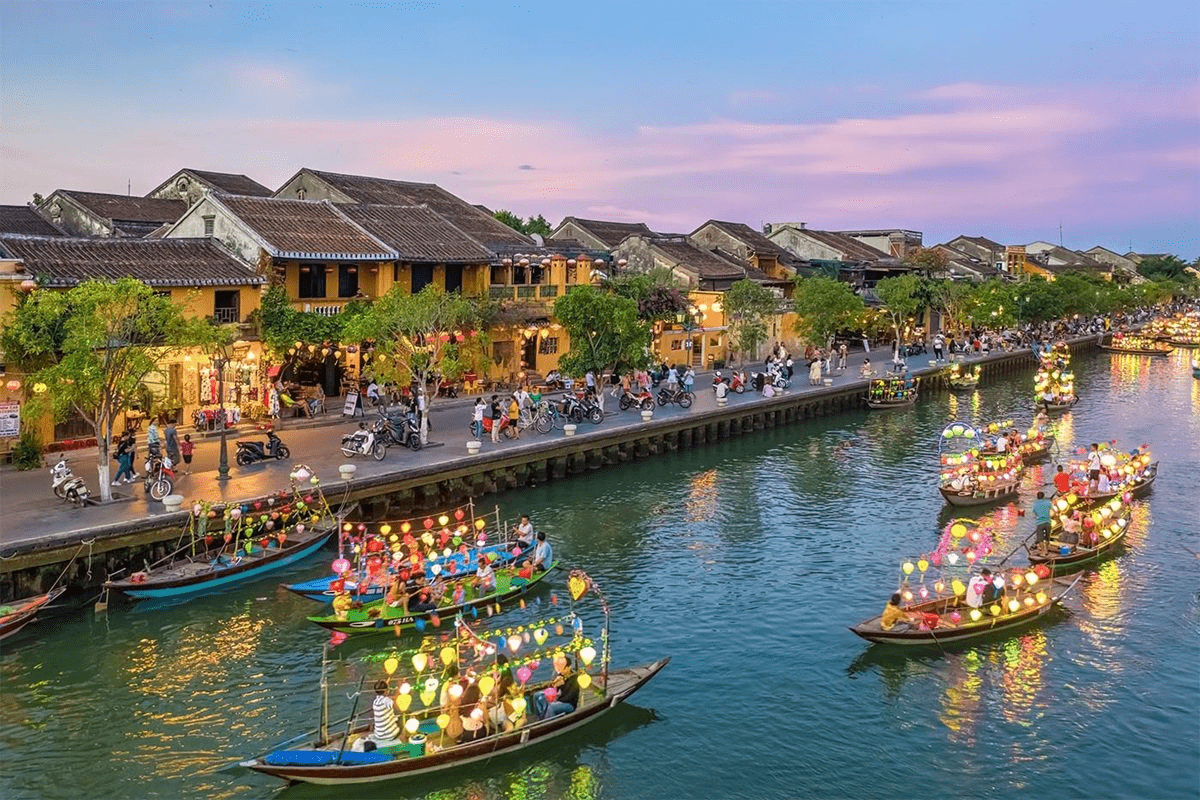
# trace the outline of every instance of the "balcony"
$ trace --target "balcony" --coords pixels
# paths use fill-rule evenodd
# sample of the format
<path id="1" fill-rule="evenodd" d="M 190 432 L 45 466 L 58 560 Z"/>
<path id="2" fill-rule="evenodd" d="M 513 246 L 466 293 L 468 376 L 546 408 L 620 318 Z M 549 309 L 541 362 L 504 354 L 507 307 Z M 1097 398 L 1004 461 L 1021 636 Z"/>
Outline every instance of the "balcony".
<path id="1" fill-rule="evenodd" d="M 489 291 L 489 296 L 494 300 L 511 300 L 523 302 L 552 301 L 559 296 L 561 286 L 548 284 L 546 285 L 491 285 Z"/>

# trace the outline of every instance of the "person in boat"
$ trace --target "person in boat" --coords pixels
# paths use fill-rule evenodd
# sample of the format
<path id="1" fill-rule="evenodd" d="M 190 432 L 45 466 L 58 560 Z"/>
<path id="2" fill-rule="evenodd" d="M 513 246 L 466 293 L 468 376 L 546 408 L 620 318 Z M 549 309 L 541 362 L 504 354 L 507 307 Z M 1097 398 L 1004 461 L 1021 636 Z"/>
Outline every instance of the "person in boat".
<path id="1" fill-rule="evenodd" d="M 1057 495 L 1065 495 L 1069 493 L 1071 485 L 1071 475 L 1065 471 L 1063 464 L 1058 464 L 1053 480 Z"/>
<path id="2" fill-rule="evenodd" d="M 1032 505 L 1032 509 L 1035 519 L 1035 541 L 1040 543 L 1050 541 L 1052 504 L 1043 491 L 1037 491 L 1037 498 Z"/>
<path id="3" fill-rule="evenodd" d="M 475 576 L 472 582 L 477 598 L 496 591 L 496 576 L 490 560 L 486 556 L 481 553 L 477 559 L 477 568 Z"/>
<path id="4" fill-rule="evenodd" d="M 900 631 L 909 630 L 917 630 L 920 626 L 920 620 L 918 615 L 905 612 L 901 606 L 901 593 L 893 593 L 887 603 L 880 619 L 879 625 L 882 630 L 889 631 L 896 629 Z M 897 629 L 896 625 L 903 626 Z"/>
<path id="5" fill-rule="evenodd" d="M 1089 451 L 1087 457 L 1089 488 L 1092 494 L 1097 493 L 1101 462 L 1101 458 L 1098 443 L 1092 443 Z"/>
<path id="6" fill-rule="evenodd" d="M 378 680 L 375 685 L 375 696 L 372 702 L 373 723 L 372 738 L 378 748 L 396 743 L 400 737 L 400 728 L 396 713 L 394 700 L 388 693 L 388 684 L 386 680 Z"/>
<path id="7" fill-rule="evenodd" d="M 550 686 L 534 695 L 534 709 L 539 719 L 544 720 L 575 711 L 578 705 L 580 690 L 577 674 L 573 672 L 570 661 L 567 656 L 559 655 L 554 657 L 555 674 Z"/>

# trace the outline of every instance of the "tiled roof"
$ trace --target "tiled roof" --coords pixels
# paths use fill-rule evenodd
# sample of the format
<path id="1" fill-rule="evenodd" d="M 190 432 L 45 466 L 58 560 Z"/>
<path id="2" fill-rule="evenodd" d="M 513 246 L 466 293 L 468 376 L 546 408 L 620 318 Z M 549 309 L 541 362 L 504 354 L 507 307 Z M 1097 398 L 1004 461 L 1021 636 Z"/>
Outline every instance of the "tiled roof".
<path id="1" fill-rule="evenodd" d="M 238 196 L 210 196 L 209 201 L 221 204 L 261 237 L 273 257 L 304 259 L 390 260 L 396 256 L 390 248 L 341 214 L 333 204 L 326 202 Z"/>
<path id="2" fill-rule="evenodd" d="M 357 203 L 402 206 L 425 205 L 486 246 L 509 244 L 529 245 L 532 240 L 495 219 L 478 208 L 435 184 L 408 182 L 365 176 L 358 176 L 310 170 L 308 172 L 324 181 Z"/>
<path id="3" fill-rule="evenodd" d="M 0 205 L 0 234 L 12 234 L 46 236 L 63 236 L 64 233 L 27 205 Z"/>
<path id="4" fill-rule="evenodd" d="M 493 253 L 426 206 L 396 206 L 348 204 L 337 206 L 337 210 L 348 217 L 395 251 L 402 260 L 426 262 L 488 262 Z"/>
<path id="5" fill-rule="evenodd" d="M 126 195 L 83 192 L 71 190 L 57 190 L 54 194 L 60 194 L 71 199 L 98 217 L 114 223 L 152 223 L 151 230 L 164 223 L 177 221 L 188 208 L 184 201 L 130 196 Z"/>
<path id="6" fill-rule="evenodd" d="M 188 168 L 186 171 L 207 182 L 217 190 L 226 194 L 265 197 L 269 197 L 273 194 L 272 190 L 243 174 L 235 174 L 197 170 Z"/>
<path id="7" fill-rule="evenodd" d="M 608 249 L 613 249 L 624 239 L 630 235 L 643 235 L 652 236 L 657 235 L 644 223 L 630 223 L 584 219 L 572 216 L 568 216 L 557 226 L 560 227 L 568 222 L 573 222 L 600 240 Z"/>
<path id="8" fill-rule="evenodd" d="M 226 286 L 259 285 L 264 280 L 248 266 L 210 239 L 162 239 L 150 240 L 109 238 L 31 237 L 0 235 L 0 250 L 9 257 L 22 259 L 27 271 L 44 280 L 51 287 L 69 287 L 90 279 L 112 279 L 132 277 L 156 287 Z"/>
<path id="9" fill-rule="evenodd" d="M 756 253 L 774 255 L 781 264 L 787 264 L 795 259 L 794 254 L 772 241 L 759 231 L 743 223 L 714 220 L 710 220 L 700 226 L 711 225 L 719 228 L 732 237 L 747 245 L 751 251 Z"/>

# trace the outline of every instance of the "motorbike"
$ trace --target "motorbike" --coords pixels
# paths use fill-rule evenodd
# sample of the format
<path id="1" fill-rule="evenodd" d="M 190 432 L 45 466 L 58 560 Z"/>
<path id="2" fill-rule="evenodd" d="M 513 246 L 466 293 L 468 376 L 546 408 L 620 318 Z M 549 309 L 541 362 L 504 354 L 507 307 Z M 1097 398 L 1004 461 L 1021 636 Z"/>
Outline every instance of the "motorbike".
<path id="1" fill-rule="evenodd" d="M 619 400 L 619 408 L 623 411 L 636 406 L 642 410 L 652 410 L 654 406 L 654 397 L 649 390 L 644 389 L 640 392 L 635 394 L 627 390 L 623 392 Z"/>
<path id="2" fill-rule="evenodd" d="M 342 437 L 340 449 L 345 456 L 352 457 L 356 455 L 371 456 L 378 461 L 382 461 L 386 456 L 387 446 L 383 432 L 383 425 L 381 420 L 376 420 L 376 422 L 369 426 L 365 422 L 359 423 L 359 429 Z"/>
<path id="3" fill-rule="evenodd" d="M 236 463 L 241 466 L 245 466 L 272 458 L 282 460 L 290 457 L 290 451 L 270 427 L 264 427 L 267 438 L 267 442 L 257 441 L 236 441 L 237 451 L 235 458 Z"/>
<path id="4" fill-rule="evenodd" d="M 423 445 L 416 419 L 406 414 L 396 414 L 392 415 L 381 415 L 381 436 L 387 445 L 407 446 L 414 451 L 420 450 Z"/>
<path id="5" fill-rule="evenodd" d="M 144 465 L 144 476 L 143 483 L 144 489 L 154 500 L 160 500 L 172 493 L 175 476 L 171 459 L 163 455 L 160 448 L 156 446 L 150 446 Z"/>
<path id="6" fill-rule="evenodd" d="M 64 457 L 60 458 L 59 462 L 50 470 L 53 490 L 57 496 L 70 502 L 78 507 L 85 505 L 90 498 L 90 492 L 82 477 L 74 476 Z"/>
<path id="7" fill-rule="evenodd" d="M 728 384 L 728 390 L 740 394 L 744 393 L 746 388 L 746 380 L 744 374 L 738 371 L 733 371 L 728 379 L 725 379 L 723 375 L 719 371 L 714 373 L 713 384 L 714 391 L 719 384 L 724 383 Z"/>
<path id="8" fill-rule="evenodd" d="M 680 386 L 673 390 L 664 387 L 659 393 L 657 397 L 658 405 L 664 407 L 670 403 L 676 403 L 685 409 L 690 408 L 694 400 L 694 394 L 685 390 Z"/>

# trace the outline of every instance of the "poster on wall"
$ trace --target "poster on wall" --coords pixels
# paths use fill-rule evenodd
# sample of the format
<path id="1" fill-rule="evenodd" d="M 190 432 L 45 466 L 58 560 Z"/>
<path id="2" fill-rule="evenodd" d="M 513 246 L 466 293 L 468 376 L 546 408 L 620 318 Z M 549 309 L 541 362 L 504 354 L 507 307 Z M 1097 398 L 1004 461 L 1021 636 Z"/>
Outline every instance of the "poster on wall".
<path id="1" fill-rule="evenodd" d="M 20 434 L 20 402 L 8 401 L 6 402 L 0 402 L 0 438 L 18 438 Z"/>

